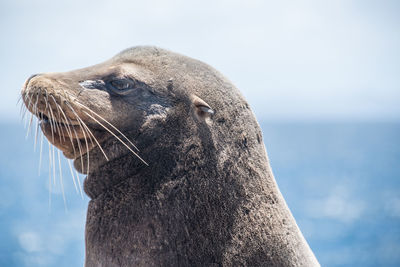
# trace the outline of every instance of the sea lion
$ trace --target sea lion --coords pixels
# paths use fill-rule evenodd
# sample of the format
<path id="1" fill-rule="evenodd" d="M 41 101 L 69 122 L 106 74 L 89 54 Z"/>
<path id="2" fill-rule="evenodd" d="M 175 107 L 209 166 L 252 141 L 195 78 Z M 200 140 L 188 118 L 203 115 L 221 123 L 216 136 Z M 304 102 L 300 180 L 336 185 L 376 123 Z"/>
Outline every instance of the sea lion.
<path id="1" fill-rule="evenodd" d="M 88 175 L 84 184 L 84 190 L 91 199 L 88 206 L 85 240 L 86 244 L 85 266 L 320 266 L 297 226 L 277 186 L 269 164 L 260 128 L 248 104 L 233 84 L 211 67 L 197 60 L 155 47 L 135 47 L 123 51 L 106 62 L 90 67 L 63 73 L 45 73 L 28 78 L 23 88 L 22 97 L 27 109 L 39 118 L 42 131 L 51 143 L 61 150 L 67 158 L 74 159 L 74 165 L 77 170 Z"/>

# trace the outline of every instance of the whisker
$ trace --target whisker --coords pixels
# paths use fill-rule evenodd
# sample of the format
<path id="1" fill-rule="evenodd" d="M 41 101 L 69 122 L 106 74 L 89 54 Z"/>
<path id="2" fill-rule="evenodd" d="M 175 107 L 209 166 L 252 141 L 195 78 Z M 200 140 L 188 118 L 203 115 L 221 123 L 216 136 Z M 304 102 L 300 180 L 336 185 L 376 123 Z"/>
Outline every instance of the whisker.
<path id="1" fill-rule="evenodd" d="M 52 139 L 54 144 L 54 137 L 55 133 L 59 134 L 61 143 L 61 134 L 64 141 L 69 137 L 75 156 L 77 153 L 74 142 L 72 128 L 75 134 L 81 157 L 82 159 L 82 151 L 81 142 L 76 131 L 70 124 L 70 120 L 65 114 L 62 108 L 53 95 L 49 94 L 44 90 L 45 95 L 40 93 L 20 95 L 16 105 L 21 104 L 20 113 L 24 122 L 26 130 L 26 139 L 34 130 L 34 152 L 39 145 L 39 137 L 40 139 L 40 149 L 38 175 L 40 176 L 41 172 L 41 167 L 43 159 L 43 142 L 45 135 L 45 127 L 42 127 L 42 131 L 39 131 L 39 127 L 43 126 L 41 123 L 46 113 L 46 123 L 50 123 L 50 127 Z M 52 205 L 52 196 L 56 182 L 56 164 L 55 146 L 52 145 L 49 137 L 48 144 L 48 183 L 49 197 L 48 204 L 50 210 Z M 88 151 L 89 143 L 88 138 L 94 146 L 93 138 L 100 147 L 99 143 L 93 134 L 84 122 L 78 117 L 78 121 L 85 139 L 86 147 Z M 68 212 L 67 202 L 66 198 L 61 160 L 60 150 L 57 149 L 59 179 L 64 203 L 65 211 Z M 71 165 L 71 161 L 67 160 L 76 192 L 83 198 L 83 191 L 81 186 L 78 172 L 76 172 L 76 179 L 73 169 Z M 41 107 L 42 112 L 39 112 L 39 97 L 44 100 L 46 108 Z M 87 169 L 89 172 L 89 153 L 87 153 Z M 27 111 L 30 111 L 30 117 L 26 118 Z M 50 101 L 54 102 L 53 106 Z"/>
<path id="2" fill-rule="evenodd" d="M 100 149 L 107 161 L 109 161 L 109 160 L 106 154 L 103 149 L 99 143 L 97 139 L 93 134 L 92 132 L 83 121 L 79 118 L 78 118 L 81 122 L 84 128 L 86 128 L 87 132 L 92 136 L 95 141 L 97 145 Z"/>
<path id="3" fill-rule="evenodd" d="M 30 103 L 29 101 L 28 105 L 24 104 L 22 105 L 23 109 L 23 113 L 21 117 L 21 121 L 24 121 L 28 110 L 28 108 L 30 104 Z M 28 98 L 29 98 L 29 94 L 26 94 L 24 98 L 24 102 L 25 104 Z M 25 127 L 26 129 L 26 125 L 25 123 Z"/>
<path id="4" fill-rule="evenodd" d="M 43 133 L 41 133 L 40 144 L 40 152 L 39 163 L 38 174 L 40 177 L 41 164 L 42 160 L 42 156 L 43 140 Z"/>
<path id="5" fill-rule="evenodd" d="M 39 93 L 36 94 L 36 99 L 35 103 L 33 107 L 33 113 L 37 116 L 38 111 L 37 110 L 37 106 L 39 98 Z"/>
<path id="6" fill-rule="evenodd" d="M 39 126 L 39 115 L 37 107 L 38 100 L 39 98 L 39 94 L 37 94 L 37 98 L 34 108 L 34 112 L 36 123 L 36 128 L 34 140 L 34 151 L 36 151 L 37 140 L 38 136 Z"/>
<path id="7" fill-rule="evenodd" d="M 26 109 L 23 115 L 23 118 L 22 118 L 24 121 L 27 111 L 29 108 L 31 104 L 32 98 L 31 100 L 31 95 L 27 94 L 25 97 L 25 103 L 28 98 L 29 101 L 27 106 L 26 104 Z M 25 128 L 27 127 L 27 122 L 29 121 L 25 121 L 24 129 Z"/>
<path id="8" fill-rule="evenodd" d="M 85 139 L 85 133 L 87 133 L 87 137 L 94 148 L 94 146 L 95 146 L 92 138 L 90 134 L 92 133 L 87 131 L 91 131 L 89 129 L 80 117 L 75 113 L 77 119 L 81 129 L 84 134 Z"/>
<path id="9" fill-rule="evenodd" d="M 80 192 L 81 197 L 83 200 L 84 196 L 83 198 L 83 192 L 79 176 L 79 174 L 76 170 L 75 173 L 76 171 L 76 176 L 78 181 L 78 185 Z"/>
<path id="10" fill-rule="evenodd" d="M 82 104 L 77 101 L 73 102 L 83 107 L 102 120 L 112 128 L 115 130 L 127 140 L 138 152 L 140 150 L 131 142 L 129 138 L 124 135 L 121 131 L 112 124 L 105 119 L 101 116 L 89 108 Z"/>
<path id="11" fill-rule="evenodd" d="M 24 114 L 22 113 L 26 112 L 26 107 L 23 101 L 20 103 L 20 115 L 22 120 L 24 116 Z M 22 99 L 22 95 L 21 94 L 20 99 Z"/>
<path id="12" fill-rule="evenodd" d="M 72 131 L 68 121 L 70 121 L 65 114 L 60 105 L 57 104 L 57 107 L 61 113 L 64 118 L 64 122 L 67 127 L 66 129 L 70 138 L 71 143 L 74 153 L 74 155 L 76 155 L 75 144 L 74 146 L 72 135 Z M 80 193 L 83 200 L 83 195 L 81 186 L 80 184 L 79 175 L 76 171 L 76 178 L 78 181 L 78 186 L 73 172 L 70 160 L 67 160 L 72 178 L 75 189 L 78 194 Z M 73 127 L 80 152 L 82 163 L 81 161 L 83 167 L 83 165 L 82 155 L 80 141 L 74 128 Z M 76 113 L 75 116 L 79 119 L 78 121 L 79 123 L 80 118 L 79 118 Z M 79 186 L 79 191 L 78 193 L 78 188 Z"/>
<path id="13" fill-rule="evenodd" d="M 83 157 L 81 144 L 80 139 L 79 139 L 76 131 L 74 127 L 71 129 L 73 129 L 77 142 L 80 155 L 80 159 L 82 168 L 83 170 Z"/>
<path id="14" fill-rule="evenodd" d="M 27 113 L 27 109 L 28 108 L 24 107 L 22 116 L 21 117 L 21 122 L 25 123 L 24 124 L 24 130 L 26 127 L 26 118 L 25 118 Z"/>
<path id="15" fill-rule="evenodd" d="M 51 105 L 49 109 L 51 116 L 51 121 L 54 125 L 54 128 L 57 133 L 58 133 L 59 137 L 60 143 L 62 143 L 61 137 L 61 133 L 60 126 L 58 125 L 53 112 L 52 109 Z M 58 127 L 58 131 L 57 129 Z"/>
<path id="16" fill-rule="evenodd" d="M 76 155 L 75 146 L 73 142 L 72 133 L 69 123 L 69 121 L 62 109 L 60 105 L 57 106 L 63 116 L 65 120 L 64 119 L 65 124 L 67 127 L 66 129 L 71 142 L 72 147 L 74 155 L 75 156 Z"/>
<path id="17" fill-rule="evenodd" d="M 29 124 L 27 130 L 27 132 L 25 138 L 26 140 L 28 138 L 30 131 L 33 119 L 33 114 L 32 112 L 29 120 Z"/>
<path id="18" fill-rule="evenodd" d="M 17 101 L 16 105 L 17 105 L 21 102 L 22 98 L 22 94 L 20 94 Z"/>
<path id="19" fill-rule="evenodd" d="M 52 129 L 52 134 L 53 136 L 53 132 L 55 132 L 55 126 L 53 122 L 54 122 L 54 121 L 51 116 L 52 112 L 51 109 L 51 105 L 50 107 L 48 99 L 49 95 L 46 89 L 45 91 L 45 110 L 49 112 L 47 112 L 49 122 Z M 52 139 L 54 143 L 54 136 L 53 137 L 52 135 Z"/>
<path id="20" fill-rule="evenodd" d="M 29 123 L 26 135 L 25 139 L 26 138 L 28 138 L 30 130 L 32 124 L 33 116 L 34 115 L 32 112 L 30 118 L 26 123 L 29 121 Z M 28 109 L 31 105 L 31 104 L 33 105 L 32 99 L 32 95 L 30 95 L 29 98 L 29 104 Z M 26 129 L 26 124 L 25 127 Z"/>
<path id="21" fill-rule="evenodd" d="M 69 167 L 72 178 L 76 193 L 79 194 L 77 186 L 75 179 L 75 177 L 72 169 L 71 162 L 70 160 L 67 160 Z"/>
<path id="22" fill-rule="evenodd" d="M 63 128 L 60 124 L 61 120 L 60 113 L 60 107 L 58 103 L 56 101 L 53 95 L 50 95 L 50 96 L 53 100 L 56 106 L 58 115 L 58 119 L 56 123 L 58 124 L 58 127 L 60 131 L 60 135 L 61 134 L 64 141 L 65 141 L 65 138 Z"/>
<path id="23" fill-rule="evenodd" d="M 85 141 L 86 145 L 87 164 L 87 175 L 89 175 L 89 149 L 88 142 L 86 136 L 85 130 L 82 125 L 81 122 L 82 121 L 79 116 L 68 102 L 67 101 L 67 105 L 71 110 L 75 116 L 78 122 L 84 136 Z M 81 166 L 82 168 L 82 172 L 84 172 L 83 159 L 82 160 L 83 156 L 81 151 L 81 161 L 82 165 Z"/>
<path id="24" fill-rule="evenodd" d="M 84 136 L 86 147 L 87 163 L 87 178 L 88 180 L 90 168 L 89 167 L 90 159 L 89 155 L 90 155 L 89 151 L 89 147 L 88 142 L 85 131 L 81 125 L 82 132 Z"/>
<path id="25" fill-rule="evenodd" d="M 83 112 L 90 117 L 96 122 L 100 125 L 110 133 L 119 141 L 127 148 L 137 157 L 145 164 L 148 166 L 150 165 L 145 161 L 135 152 L 123 141 L 115 134 L 106 127 L 100 122 L 88 113 L 84 111 Z"/>
<path id="26" fill-rule="evenodd" d="M 77 119 L 80 126 L 85 128 L 86 132 L 87 132 L 91 142 L 94 147 L 92 136 L 93 138 L 100 149 L 107 160 L 108 162 L 108 158 L 106 155 L 104 151 L 100 145 L 98 141 L 92 132 L 83 121 L 75 111 L 71 105 L 70 106 L 68 102 L 66 104 L 71 110 L 74 114 L 76 118 Z"/>
<path id="27" fill-rule="evenodd" d="M 55 176 L 56 178 L 55 171 L 56 173 L 55 168 L 55 164 L 56 166 L 55 161 L 55 149 L 53 145 L 52 148 L 52 156 L 53 160 L 52 158 L 53 166 L 53 182 L 55 186 L 56 184 L 56 180 Z"/>
<path id="28" fill-rule="evenodd" d="M 73 112 L 78 120 L 83 126 L 87 131 L 89 134 L 90 135 L 92 136 L 95 141 L 97 145 L 100 149 L 107 161 L 109 160 L 106 154 L 103 149 L 99 143 L 97 139 L 92 132 L 83 121 L 77 114 L 73 108 L 69 105 L 70 108 Z"/>
<path id="29" fill-rule="evenodd" d="M 23 103 L 21 103 L 20 108 L 20 116 L 22 120 L 23 118 L 23 113 L 25 110 L 25 104 Z"/>
<path id="30" fill-rule="evenodd" d="M 48 101 L 49 103 L 48 98 L 48 93 L 46 89 L 44 89 L 45 93 L 45 109 L 49 108 L 48 107 Z"/>
<path id="31" fill-rule="evenodd" d="M 52 171 L 51 173 L 52 165 L 51 149 L 51 145 L 49 141 L 48 140 L 49 157 L 49 210 L 51 207 L 51 203 L 52 187 L 52 176 L 51 178 Z"/>
<path id="32" fill-rule="evenodd" d="M 49 120 L 51 130 L 52 140 L 54 144 L 54 131 L 53 124 L 51 118 L 48 118 Z M 47 110 L 50 108 L 47 106 L 46 110 Z M 46 113 L 48 114 L 51 112 Z"/>
<path id="33" fill-rule="evenodd" d="M 34 152 L 36 152 L 37 141 L 39 130 L 39 122 L 40 121 L 36 120 L 36 128 L 34 142 Z"/>
<path id="34" fill-rule="evenodd" d="M 60 150 L 57 150 L 58 157 L 59 169 L 59 173 L 60 183 L 62 191 L 62 195 L 64 203 L 65 210 L 66 212 L 68 211 L 66 201 L 65 195 L 63 182 L 62 171 L 60 155 Z"/>

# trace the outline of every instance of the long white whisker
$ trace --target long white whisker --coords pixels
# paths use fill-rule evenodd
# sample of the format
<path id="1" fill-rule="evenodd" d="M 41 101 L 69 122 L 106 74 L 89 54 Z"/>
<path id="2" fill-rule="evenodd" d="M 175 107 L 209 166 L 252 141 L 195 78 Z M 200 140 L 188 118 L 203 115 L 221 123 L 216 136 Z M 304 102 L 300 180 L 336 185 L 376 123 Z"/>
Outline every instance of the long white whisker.
<path id="1" fill-rule="evenodd" d="M 67 127 L 66 129 L 71 142 L 72 147 L 74 155 L 75 157 L 76 155 L 75 146 L 73 142 L 72 133 L 69 123 L 69 119 L 66 116 L 61 107 L 61 106 L 58 105 L 57 107 L 58 107 L 62 115 L 63 115 L 65 124 Z"/>
<path id="2" fill-rule="evenodd" d="M 129 138 L 124 135 L 121 131 L 112 124 L 105 119 L 101 116 L 89 108 L 82 104 L 77 101 L 73 103 L 75 103 L 83 107 L 93 114 L 95 115 L 102 120 L 112 128 L 115 130 L 122 136 L 138 151 L 140 150 L 131 142 Z"/>
<path id="3" fill-rule="evenodd" d="M 81 196 L 83 200 L 83 195 L 81 186 L 80 184 L 79 175 L 76 171 L 76 178 L 77 180 L 75 180 L 75 176 L 72 169 L 71 162 L 70 160 L 67 160 L 75 189 L 77 193 L 81 195 Z M 66 129 L 70 138 L 71 144 L 73 149 L 74 155 L 76 155 L 75 146 L 73 142 L 72 133 L 72 132 L 71 128 L 69 124 L 69 120 L 62 109 L 60 105 L 56 105 L 64 118 L 64 122 L 67 127 Z M 81 150 L 80 141 L 74 128 L 73 129 L 77 140 L 79 150 L 80 150 L 81 159 L 82 161 L 82 154 Z M 80 118 L 75 114 L 79 123 Z M 82 162 L 81 162 L 83 167 L 83 160 Z M 78 186 L 77 187 L 77 182 L 78 180 Z M 79 186 L 79 191 L 78 193 L 78 188 Z"/>
<path id="4" fill-rule="evenodd" d="M 29 134 L 32 124 L 33 118 L 34 116 L 33 115 L 37 116 L 37 105 L 39 98 L 39 94 L 36 95 L 36 100 L 34 104 L 32 101 L 32 107 L 33 111 L 32 111 L 29 125 L 26 137 L 27 138 Z M 36 143 L 35 142 L 34 148 L 36 147 Z M 35 141 L 36 139 L 36 132 L 35 134 Z M 35 149 L 34 150 L 35 152 Z"/>
<path id="5" fill-rule="evenodd" d="M 26 109 L 25 104 L 22 102 L 21 101 L 20 108 L 20 114 L 22 120 L 23 118 L 23 114 Z"/>
<path id="6" fill-rule="evenodd" d="M 85 130 L 82 125 L 81 121 L 82 121 L 78 115 L 72 107 L 72 106 L 68 104 L 68 102 L 67 101 L 67 105 L 71 110 L 74 114 L 75 115 L 80 127 L 82 132 L 84 136 L 86 146 L 87 164 L 87 178 L 89 175 L 89 147 L 86 135 Z M 82 170 L 84 173 L 84 169 L 82 157 L 82 152 L 81 154 L 81 160 L 82 166 L 81 164 Z"/>
<path id="7" fill-rule="evenodd" d="M 27 130 L 27 132 L 25 138 L 27 139 L 29 135 L 33 119 L 33 114 L 32 112 L 29 120 L 29 124 Z"/>
<path id="8" fill-rule="evenodd" d="M 51 115 L 49 115 L 48 118 L 50 124 L 52 139 L 53 143 L 54 141 L 54 129 L 51 117 Z M 46 110 L 47 110 L 50 108 L 47 106 Z M 46 113 L 49 114 L 50 114 L 50 112 Z"/>
<path id="9" fill-rule="evenodd" d="M 70 171 L 73 181 L 73 182 L 75 189 L 76 193 L 79 194 L 75 178 L 74 174 L 72 169 L 71 162 L 70 160 L 67 160 L 69 167 Z"/>
<path id="10" fill-rule="evenodd" d="M 75 111 L 71 105 L 70 106 L 68 102 L 67 101 L 67 105 L 71 110 L 74 114 L 76 118 L 77 119 L 80 126 L 85 128 L 87 133 L 88 133 L 90 140 L 92 143 L 92 145 L 94 145 L 91 136 L 94 139 L 97 145 L 100 149 L 107 161 L 109 160 L 103 149 L 99 143 L 97 139 L 92 132 L 83 121 Z"/>
<path id="11" fill-rule="evenodd" d="M 65 142 L 65 138 L 63 128 L 61 124 L 60 109 L 59 105 L 56 101 L 53 95 L 50 95 L 50 96 L 53 100 L 54 104 L 55 103 L 57 110 L 58 116 L 58 120 L 55 122 L 59 125 L 58 126 L 60 133 L 60 137 L 61 135 L 63 139 Z"/>
<path id="12" fill-rule="evenodd" d="M 76 175 L 78 182 L 78 184 L 80 192 L 81 197 L 83 200 L 83 193 L 82 186 L 80 181 L 79 174 L 76 170 L 75 173 L 76 171 Z"/>
<path id="13" fill-rule="evenodd" d="M 82 131 L 82 132 L 84 136 L 86 147 L 87 163 L 87 179 L 89 178 L 89 174 L 90 170 L 89 166 L 90 160 L 89 150 L 89 146 L 85 131 L 81 125 Z"/>
<path id="14" fill-rule="evenodd" d="M 57 132 L 59 137 L 60 143 L 62 143 L 61 137 L 61 133 L 60 126 L 58 125 L 53 112 L 52 109 L 51 105 L 49 109 L 51 116 L 51 121 L 54 125 L 54 128 L 56 132 Z M 53 141 L 54 143 L 54 138 Z M 57 129 L 58 127 L 58 131 Z"/>
<path id="15" fill-rule="evenodd" d="M 83 161 L 82 157 L 83 157 L 81 144 L 80 139 L 79 139 L 76 131 L 74 127 L 71 129 L 73 129 L 77 142 L 80 155 L 80 159 L 82 168 L 83 170 Z"/>
<path id="16" fill-rule="evenodd" d="M 28 104 L 24 104 L 23 103 L 23 108 L 22 112 L 23 112 L 21 117 L 21 121 L 24 121 L 27 113 L 28 112 L 28 108 L 30 105 L 31 97 L 30 99 L 29 94 L 26 94 L 24 98 L 24 103 L 26 103 L 27 99 L 29 99 L 29 100 Z M 27 123 L 24 123 L 25 125 L 24 125 L 26 129 L 26 124 Z"/>
<path id="17" fill-rule="evenodd" d="M 26 113 L 30 106 L 32 101 L 32 96 L 28 94 L 27 94 L 25 98 L 25 103 L 27 98 L 28 99 L 29 99 L 28 105 L 27 105 L 22 119 L 25 119 Z M 24 127 L 25 129 L 27 126 L 28 120 L 25 120 Z"/>
<path id="18" fill-rule="evenodd" d="M 43 133 L 41 133 L 40 144 L 40 151 L 39 164 L 38 173 L 40 177 L 41 165 L 42 161 L 42 157 L 43 141 Z"/>
<path id="19" fill-rule="evenodd" d="M 39 122 L 37 118 L 36 123 L 36 128 L 34 142 L 34 152 L 36 151 L 37 141 L 39 129 Z"/>
<path id="20" fill-rule="evenodd" d="M 89 175 L 89 159 L 90 161 L 89 154 L 89 147 L 87 139 L 85 130 L 82 125 L 81 122 L 81 120 L 77 113 L 75 112 L 71 106 L 69 106 L 76 117 L 77 119 L 82 132 L 83 133 L 86 146 L 87 164 L 87 178 Z M 82 172 L 84 168 L 83 164 L 82 163 Z M 81 154 L 81 158 L 82 160 L 82 156 Z"/>
<path id="21" fill-rule="evenodd" d="M 52 154 L 53 170 L 53 181 L 55 186 L 56 184 L 56 177 L 55 164 L 56 166 L 55 161 L 55 150 L 53 145 L 52 147 Z"/>
<path id="22" fill-rule="evenodd" d="M 137 157 L 145 164 L 148 166 L 149 166 L 147 162 L 145 161 L 134 151 L 123 141 L 115 134 L 106 127 L 100 122 L 88 113 L 84 111 L 83 112 L 90 117 L 96 122 L 100 125 L 110 133 L 119 141 L 127 148 Z"/>
<path id="23" fill-rule="evenodd" d="M 34 112 L 32 112 L 29 120 L 29 123 L 26 135 L 26 138 L 28 138 L 32 124 L 33 119 L 34 115 Z M 34 106 L 35 107 L 33 102 L 32 101 L 32 97 L 34 96 L 30 96 L 30 100 L 29 104 L 30 102 L 29 107 L 32 104 L 33 109 L 32 107 L 33 111 L 34 110 Z M 37 97 L 38 99 L 38 96 Z"/>
<path id="24" fill-rule="evenodd" d="M 59 169 L 60 186 L 61 185 L 63 199 L 64 203 L 65 211 L 67 212 L 68 209 L 67 208 L 66 200 L 65 195 L 63 182 L 62 171 L 61 165 L 60 152 L 61 151 L 57 150 L 58 157 Z"/>
<path id="25" fill-rule="evenodd" d="M 97 139 L 93 134 L 92 132 L 82 120 L 78 117 L 78 118 L 82 124 L 83 126 L 87 131 L 93 138 L 97 145 L 100 149 L 107 161 L 109 161 L 109 160 L 106 154 L 103 149 L 99 143 Z"/>
<path id="26" fill-rule="evenodd" d="M 49 157 L 49 210 L 51 207 L 51 203 L 52 187 L 52 176 L 51 178 L 52 171 L 51 173 L 52 167 L 52 162 L 51 149 L 51 145 L 49 141 L 48 140 Z"/>
<path id="27" fill-rule="evenodd" d="M 71 128 L 70 121 L 65 114 L 62 108 L 53 95 L 49 94 L 44 89 L 45 94 L 37 93 L 20 95 L 17 105 L 22 99 L 20 111 L 23 118 L 26 130 L 26 139 L 34 130 L 34 152 L 39 145 L 39 137 L 40 139 L 40 149 L 38 175 L 40 176 L 43 157 L 43 144 L 44 136 L 50 136 L 45 131 L 46 128 L 51 130 L 51 137 L 54 144 L 55 132 L 59 135 L 61 143 L 61 134 L 64 141 L 69 137 L 75 155 L 76 154 L 73 135 Z M 56 162 L 55 147 L 48 137 L 48 179 L 49 201 L 48 199 L 49 210 L 51 210 L 52 202 L 52 196 L 56 183 Z M 59 180 L 65 209 L 66 213 L 68 210 L 64 184 L 60 150 L 57 149 Z M 79 124 L 82 130 L 85 140 L 87 150 L 89 146 L 88 139 L 93 143 L 92 136 L 97 144 L 99 143 L 93 134 L 83 121 L 78 117 Z M 71 161 L 67 160 L 74 184 L 75 190 L 83 198 L 83 191 L 80 184 L 79 174 L 76 171 L 76 178 L 70 162 Z M 82 153 L 81 144 L 75 129 L 74 130 L 81 157 Z M 45 98 L 45 108 L 38 106 L 39 100 L 43 103 Z M 50 123 L 50 127 L 43 127 L 42 123 Z M 87 168 L 89 171 L 89 154 L 87 153 L 88 160 Z M 30 117 L 26 118 L 27 111 L 31 112 Z M 46 120 L 42 122 L 45 116 Z M 54 102 L 53 106 L 50 101 Z M 39 131 L 41 126 L 42 131 Z"/>

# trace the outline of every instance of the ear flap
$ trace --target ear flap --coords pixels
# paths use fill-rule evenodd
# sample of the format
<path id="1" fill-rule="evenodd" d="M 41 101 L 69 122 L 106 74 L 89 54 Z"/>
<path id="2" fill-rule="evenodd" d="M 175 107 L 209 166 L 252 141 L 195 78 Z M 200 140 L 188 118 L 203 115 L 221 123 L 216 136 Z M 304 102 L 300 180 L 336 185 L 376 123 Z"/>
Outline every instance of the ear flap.
<path id="1" fill-rule="evenodd" d="M 214 110 L 203 100 L 199 97 L 195 95 L 191 95 L 191 100 L 195 109 L 195 113 L 198 117 L 203 119 L 210 118 L 211 118 L 214 113 Z"/>

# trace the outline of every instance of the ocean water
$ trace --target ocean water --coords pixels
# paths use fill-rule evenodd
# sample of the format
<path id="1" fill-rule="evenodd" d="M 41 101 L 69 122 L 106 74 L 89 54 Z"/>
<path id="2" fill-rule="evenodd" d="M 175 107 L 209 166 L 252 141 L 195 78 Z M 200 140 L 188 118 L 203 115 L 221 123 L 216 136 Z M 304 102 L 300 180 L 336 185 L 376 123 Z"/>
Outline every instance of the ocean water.
<path id="1" fill-rule="evenodd" d="M 278 124 L 262 123 L 264 138 L 274 174 L 281 190 L 301 229 L 322 266 L 400 266 L 400 124 L 369 123 L 301 124 Z"/>
<path id="2" fill-rule="evenodd" d="M 284 123 L 261 122 L 266 146 L 273 171 L 280 189 L 286 200 L 302 231 L 322 266 L 400 266 L 400 124 L 379 123 Z M 22 124 L 3 124 L 1 126 L 0 181 L 0 266 L 82 266 L 84 255 L 84 226 L 88 199 L 76 190 L 67 164 L 63 162 L 62 169 L 64 190 L 61 189 L 61 182 L 59 178 L 49 180 L 49 162 L 47 145 L 43 146 L 44 155 L 38 176 L 40 139 L 34 153 L 33 146 L 34 142 L 32 136 L 25 141 L 25 132 Z M 62 190 L 65 192 L 66 205 L 64 203 Z M 57 150 L 54 156 L 57 162 Z M 58 167 L 54 172 L 59 173 Z"/>

